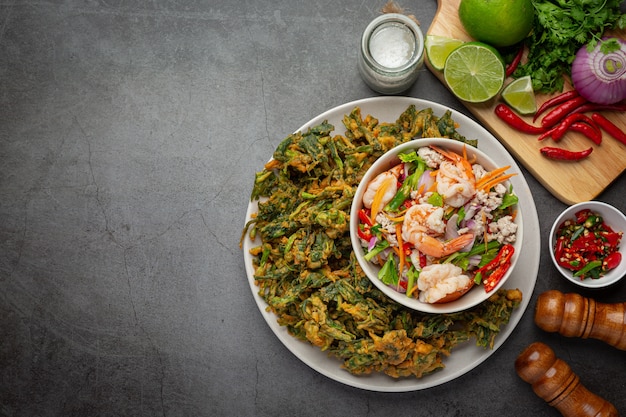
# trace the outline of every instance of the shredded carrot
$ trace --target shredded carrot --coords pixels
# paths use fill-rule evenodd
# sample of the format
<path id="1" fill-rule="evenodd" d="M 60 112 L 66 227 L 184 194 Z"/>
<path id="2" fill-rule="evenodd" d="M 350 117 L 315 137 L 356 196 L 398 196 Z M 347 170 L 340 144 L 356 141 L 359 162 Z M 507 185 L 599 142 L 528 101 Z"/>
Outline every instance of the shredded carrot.
<path id="1" fill-rule="evenodd" d="M 516 218 L 517 214 L 517 210 L 514 210 L 511 215 L 513 222 Z"/>
<path id="2" fill-rule="evenodd" d="M 424 193 L 425 188 L 425 184 L 423 183 L 419 186 L 418 193 L 419 195 L 423 195 Z"/>
<path id="3" fill-rule="evenodd" d="M 376 217 L 382 208 L 382 201 L 384 196 L 387 191 L 396 181 L 395 177 L 389 177 L 388 179 L 384 180 L 376 192 L 373 201 L 371 208 L 371 219 L 374 223 Z"/>
<path id="4" fill-rule="evenodd" d="M 396 217 L 392 217 L 388 215 L 385 212 L 385 216 L 391 221 L 395 223 L 399 223 L 403 222 L 404 218 L 404 214 L 403 214 L 400 216 Z"/>
<path id="5" fill-rule="evenodd" d="M 486 191 L 498 183 L 503 181 L 507 179 L 516 174 L 512 174 L 502 175 L 511 166 L 506 166 L 499 168 L 495 169 L 484 176 L 476 183 L 476 187 Z"/>
<path id="6" fill-rule="evenodd" d="M 513 173 L 512 174 L 502 175 L 491 180 L 479 187 L 485 191 L 489 190 L 493 187 L 499 183 L 500 183 L 517 174 Z"/>
<path id="7" fill-rule="evenodd" d="M 508 166 L 497 168 L 485 174 L 477 183 L 478 187 L 481 183 L 485 183 L 487 182 L 493 178 L 503 173 L 508 169 L 511 168 L 509 164 Z"/>

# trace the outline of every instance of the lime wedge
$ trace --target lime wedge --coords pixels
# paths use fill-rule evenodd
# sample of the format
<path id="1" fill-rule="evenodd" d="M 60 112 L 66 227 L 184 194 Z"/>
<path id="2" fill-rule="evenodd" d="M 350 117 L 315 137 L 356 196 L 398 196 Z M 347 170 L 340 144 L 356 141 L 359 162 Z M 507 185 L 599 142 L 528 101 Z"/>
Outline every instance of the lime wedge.
<path id="1" fill-rule="evenodd" d="M 479 42 L 466 42 L 451 52 L 446 60 L 444 67 L 444 78 L 450 89 L 459 99 L 473 103 L 484 102 L 494 97 L 500 92 L 505 80 L 505 66 L 499 53 L 492 46 Z"/>
<path id="2" fill-rule="evenodd" d="M 533 114 L 537 111 L 537 108 L 535 96 L 533 89 L 531 76 L 528 75 L 514 80 L 503 89 L 501 96 L 506 103 L 520 114 L 524 115 Z"/>
<path id="3" fill-rule="evenodd" d="M 428 59 L 432 66 L 437 70 L 443 70 L 446 59 L 452 51 L 464 43 L 462 40 L 449 38 L 447 37 L 436 35 L 427 35 L 426 37 L 425 46 Z"/>

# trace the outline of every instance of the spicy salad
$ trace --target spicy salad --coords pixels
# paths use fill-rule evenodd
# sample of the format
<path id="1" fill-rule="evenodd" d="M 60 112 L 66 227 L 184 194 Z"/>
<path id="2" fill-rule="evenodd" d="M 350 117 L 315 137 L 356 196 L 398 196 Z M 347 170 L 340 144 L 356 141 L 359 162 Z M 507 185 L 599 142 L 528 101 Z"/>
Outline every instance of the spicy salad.
<path id="1" fill-rule="evenodd" d="M 400 292 L 426 303 L 444 303 L 457 299 L 474 286 L 482 284 L 486 292 L 492 291 L 510 267 L 518 228 L 515 218 L 518 200 L 507 180 L 515 174 L 507 174 L 508 166 L 489 171 L 468 155 L 465 147 L 462 155 L 434 146 L 424 146 L 414 151 L 399 155 L 400 163 L 378 175 L 368 183 L 363 196 L 363 208 L 357 213 L 359 218 L 358 236 L 365 251 L 365 259 L 380 266 L 378 277 L 383 283 Z"/>

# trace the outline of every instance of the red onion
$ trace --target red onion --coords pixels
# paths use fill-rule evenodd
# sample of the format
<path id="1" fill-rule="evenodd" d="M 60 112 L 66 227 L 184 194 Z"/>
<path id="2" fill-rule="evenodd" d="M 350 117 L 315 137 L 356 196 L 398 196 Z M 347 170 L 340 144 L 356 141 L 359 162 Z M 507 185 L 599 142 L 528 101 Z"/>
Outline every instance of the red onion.
<path id="1" fill-rule="evenodd" d="M 590 53 L 586 45 L 579 49 L 572 64 L 571 78 L 574 86 L 581 96 L 594 103 L 603 104 L 614 104 L 626 98 L 626 41 L 616 38 L 604 38 Z M 605 54 L 601 49 L 602 43 L 615 39 L 620 48 Z"/>
<path id="2" fill-rule="evenodd" d="M 375 246 L 378 240 L 376 236 L 373 236 L 368 243 L 368 251 L 371 251 Z"/>
<path id="3" fill-rule="evenodd" d="M 425 170 L 420 177 L 418 181 L 418 185 L 417 187 L 418 191 L 422 186 L 425 191 L 429 189 L 433 184 L 434 183 L 434 179 L 431 174 L 433 172 L 430 170 Z"/>
<path id="4" fill-rule="evenodd" d="M 447 240 L 455 238 L 459 236 L 458 231 L 457 221 L 459 216 L 455 212 L 455 214 L 451 216 L 446 224 L 445 233 L 444 237 Z"/>
<path id="5" fill-rule="evenodd" d="M 458 221 L 458 213 L 451 216 L 446 225 L 445 234 L 444 236 L 446 240 L 455 238 L 459 236 L 457 223 Z M 474 239 L 468 244 L 466 246 L 459 250 L 459 252 L 469 252 L 474 244 Z"/>

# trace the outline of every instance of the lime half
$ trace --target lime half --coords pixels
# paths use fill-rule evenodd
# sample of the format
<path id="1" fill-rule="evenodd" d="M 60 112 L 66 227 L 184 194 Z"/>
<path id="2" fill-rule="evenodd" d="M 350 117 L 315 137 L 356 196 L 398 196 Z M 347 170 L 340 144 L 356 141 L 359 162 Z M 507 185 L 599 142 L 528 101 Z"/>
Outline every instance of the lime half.
<path id="1" fill-rule="evenodd" d="M 464 43 L 462 40 L 436 35 L 427 35 L 425 44 L 427 56 L 432 66 L 437 70 L 443 70 L 446 59 L 452 51 Z"/>
<path id="2" fill-rule="evenodd" d="M 513 81 L 504 88 L 501 95 L 505 102 L 520 114 L 525 115 L 533 114 L 536 112 L 537 108 L 535 96 L 532 86 L 532 81 L 531 76 L 528 75 L 517 79 Z"/>
<path id="3" fill-rule="evenodd" d="M 502 58 L 496 49 L 486 44 L 479 42 L 466 42 L 451 52 L 446 60 L 444 67 L 444 78 L 451 91 L 461 100 L 473 103 L 484 102 L 496 96 L 502 88 L 505 78 L 505 68 Z"/>

